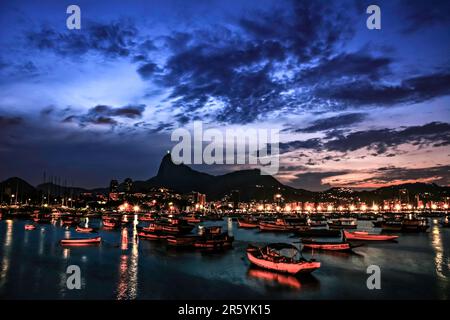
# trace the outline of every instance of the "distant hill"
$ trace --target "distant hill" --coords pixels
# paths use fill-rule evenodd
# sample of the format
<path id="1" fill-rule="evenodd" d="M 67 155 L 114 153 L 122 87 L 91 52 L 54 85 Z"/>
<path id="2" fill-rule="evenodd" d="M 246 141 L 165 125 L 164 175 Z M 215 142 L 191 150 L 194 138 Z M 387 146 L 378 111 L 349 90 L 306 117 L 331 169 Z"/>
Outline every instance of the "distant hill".
<path id="1" fill-rule="evenodd" d="M 31 185 L 24 180 L 17 177 L 13 177 L 1 182 L 0 183 L 0 192 L 2 192 L 7 195 L 17 194 L 24 199 L 26 198 L 35 197 L 37 194 L 37 190 Z"/>
<path id="2" fill-rule="evenodd" d="M 445 187 L 434 184 L 418 183 L 413 183 L 389 186 L 369 191 L 359 191 L 347 188 L 334 188 L 321 192 L 316 192 L 298 189 L 284 185 L 270 175 L 261 175 L 259 169 L 242 170 L 216 176 L 197 171 L 184 164 L 174 164 L 169 153 L 163 157 L 157 175 L 145 181 L 133 181 L 132 192 L 146 192 L 155 187 L 165 187 L 180 193 L 195 191 L 206 194 L 208 200 L 216 200 L 238 189 L 240 201 L 259 200 L 272 200 L 275 193 L 281 193 L 286 201 L 334 201 L 344 199 L 358 198 L 365 202 L 378 201 L 399 197 L 400 190 L 404 189 L 408 191 L 409 200 L 413 200 L 416 194 L 426 195 L 429 200 L 445 197 L 450 197 L 450 187 Z M 35 188 L 22 179 L 14 177 L 0 183 L 0 191 L 5 194 L 13 192 L 18 188 L 18 192 L 24 196 L 36 196 L 40 192 L 45 193 L 49 192 L 53 195 L 76 195 L 87 192 L 107 194 L 109 188 L 88 189 L 77 187 L 64 187 L 49 183 L 41 184 Z M 123 182 L 119 187 L 119 192 L 124 190 Z"/>

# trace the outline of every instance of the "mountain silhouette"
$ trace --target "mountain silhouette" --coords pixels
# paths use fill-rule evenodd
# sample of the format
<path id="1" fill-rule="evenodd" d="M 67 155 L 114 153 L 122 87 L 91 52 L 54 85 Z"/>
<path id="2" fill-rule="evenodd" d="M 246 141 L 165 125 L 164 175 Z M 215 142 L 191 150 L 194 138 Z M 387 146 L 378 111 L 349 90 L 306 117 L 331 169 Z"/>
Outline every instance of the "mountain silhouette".
<path id="1" fill-rule="evenodd" d="M 166 154 L 162 159 L 157 174 L 153 177 L 144 181 L 133 181 L 131 192 L 146 192 L 155 187 L 165 187 L 180 193 L 187 193 L 194 191 L 206 194 L 208 200 L 218 200 L 236 191 L 239 195 L 239 200 L 244 202 L 252 200 L 272 200 L 275 194 L 280 193 L 286 201 L 329 201 L 334 202 L 338 199 L 359 199 L 368 203 L 372 201 L 378 201 L 397 198 L 402 188 L 407 190 L 411 202 L 416 194 L 425 195 L 428 200 L 435 200 L 450 196 L 450 187 L 424 183 L 412 183 L 388 186 L 372 190 L 366 190 L 360 191 L 347 188 L 332 188 L 322 192 L 315 192 L 286 186 L 270 175 L 261 175 L 260 169 L 240 170 L 221 175 L 213 175 L 197 171 L 184 164 L 174 164 L 170 154 Z M 84 192 L 101 193 L 106 194 L 110 188 L 86 189 L 82 188 L 64 187 L 49 183 L 39 185 L 35 188 L 22 179 L 14 177 L 0 183 L 0 194 L 12 194 L 17 192 L 21 197 L 33 197 L 39 194 L 66 195 L 76 195 Z M 123 182 L 119 187 L 119 191 L 125 191 L 125 186 Z"/>

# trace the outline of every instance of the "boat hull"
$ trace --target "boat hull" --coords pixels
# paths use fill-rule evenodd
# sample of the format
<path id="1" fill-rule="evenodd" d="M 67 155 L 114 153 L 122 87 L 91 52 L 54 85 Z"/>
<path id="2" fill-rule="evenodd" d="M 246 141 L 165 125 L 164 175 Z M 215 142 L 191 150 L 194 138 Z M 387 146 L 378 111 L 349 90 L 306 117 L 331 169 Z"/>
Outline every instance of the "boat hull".
<path id="1" fill-rule="evenodd" d="M 80 239 L 82 238 L 74 239 L 64 239 L 60 240 L 60 244 L 64 246 L 79 246 L 92 245 L 96 245 L 101 243 L 101 237 L 94 237 L 96 238 L 92 238 Z"/>
<path id="2" fill-rule="evenodd" d="M 257 222 L 249 222 L 239 219 L 237 220 L 238 224 L 238 227 L 242 228 L 246 228 L 250 229 L 253 228 L 258 228 L 258 226 L 259 226 Z"/>
<path id="3" fill-rule="evenodd" d="M 334 251 L 350 251 L 352 248 L 349 243 L 343 242 L 345 243 L 330 243 L 310 242 L 306 242 L 306 240 L 302 239 L 302 243 L 304 251 L 305 250 L 313 250 Z"/>
<path id="4" fill-rule="evenodd" d="M 252 252 L 247 251 L 247 257 L 250 262 L 254 265 L 261 268 L 273 271 L 295 275 L 298 274 L 306 274 L 311 273 L 316 270 L 320 268 L 321 264 L 320 262 L 308 262 L 290 263 L 286 263 L 274 262 L 258 258 L 254 256 Z"/>
<path id="5" fill-rule="evenodd" d="M 398 238 L 398 236 L 388 235 L 382 235 L 365 233 L 361 233 L 355 232 L 351 233 L 351 232 L 344 231 L 344 237 L 348 240 L 369 241 L 392 241 Z"/>

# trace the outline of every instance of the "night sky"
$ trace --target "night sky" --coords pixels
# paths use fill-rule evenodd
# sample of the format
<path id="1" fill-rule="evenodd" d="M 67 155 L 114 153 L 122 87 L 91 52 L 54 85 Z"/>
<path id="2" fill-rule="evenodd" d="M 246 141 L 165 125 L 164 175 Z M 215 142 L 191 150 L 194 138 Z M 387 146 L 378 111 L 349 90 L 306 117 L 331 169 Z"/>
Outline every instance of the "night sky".
<path id="1" fill-rule="evenodd" d="M 366 7 L 373 1 L 278 1 L 149 0 L 138 1 L 0 1 L 0 180 L 17 175 L 35 185 L 43 182 L 43 171 L 79 186 L 90 187 L 107 186 L 112 178 L 148 179 L 155 174 L 163 154 L 174 145 L 169 134 L 178 127 L 190 128 L 194 120 L 203 120 L 206 126 L 221 128 L 277 128 L 281 130 L 281 167 L 277 178 L 288 185 L 314 190 L 321 190 L 334 186 L 373 188 L 388 184 L 421 181 L 450 186 L 450 1 L 376 1 L 382 11 L 382 30 L 366 29 Z M 66 25 L 66 7 L 74 3 L 81 7 L 82 30 L 67 30 Z M 237 166 L 205 166 L 198 168 L 215 174 L 236 170 Z"/>

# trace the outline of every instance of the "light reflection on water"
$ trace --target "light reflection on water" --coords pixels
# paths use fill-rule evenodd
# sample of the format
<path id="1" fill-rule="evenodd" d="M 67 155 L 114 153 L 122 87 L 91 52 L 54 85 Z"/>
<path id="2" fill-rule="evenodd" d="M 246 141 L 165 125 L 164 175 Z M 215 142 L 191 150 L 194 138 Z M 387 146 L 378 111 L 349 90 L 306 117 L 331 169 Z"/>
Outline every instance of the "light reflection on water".
<path id="1" fill-rule="evenodd" d="M 203 254 L 197 251 L 170 250 L 162 243 L 137 239 L 137 218 L 126 228 L 113 231 L 98 230 L 104 241 L 99 247 L 62 248 L 58 243 L 61 238 L 92 236 L 75 232 L 74 228 L 66 229 L 53 224 L 41 225 L 34 231 L 24 231 L 24 225 L 28 222 L 19 220 L 0 221 L 0 295 L 13 298 L 85 299 L 111 299 L 208 298 L 256 298 L 301 299 L 363 298 L 368 299 L 424 298 L 424 291 L 427 298 L 449 299 L 449 250 L 450 230 L 441 228 L 433 221 L 429 234 L 402 234 L 398 243 L 371 243 L 355 249 L 356 254 L 314 252 L 314 258 L 322 262 L 322 268 L 315 272 L 310 280 L 306 280 L 251 268 L 245 256 L 245 249 L 249 243 L 262 244 L 268 242 L 294 242 L 300 240 L 288 234 L 264 233 L 254 230 L 240 229 L 230 218 L 223 221 L 208 221 L 203 225 L 220 225 L 235 237 L 234 249 L 223 253 Z M 366 269 L 369 264 L 378 264 L 382 270 L 383 283 L 381 292 L 369 291 L 365 285 L 367 277 Z M 73 263 L 82 267 L 82 290 L 67 290 L 66 285 L 66 267 Z M 89 219 L 89 226 L 96 228 L 101 225 L 100 219 Z M 370 223 L 362 222 L 361 229 L 370 229 Z M 306 258 L 311 257 L 311 253 L 304 253 Z"/>

